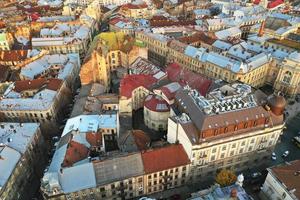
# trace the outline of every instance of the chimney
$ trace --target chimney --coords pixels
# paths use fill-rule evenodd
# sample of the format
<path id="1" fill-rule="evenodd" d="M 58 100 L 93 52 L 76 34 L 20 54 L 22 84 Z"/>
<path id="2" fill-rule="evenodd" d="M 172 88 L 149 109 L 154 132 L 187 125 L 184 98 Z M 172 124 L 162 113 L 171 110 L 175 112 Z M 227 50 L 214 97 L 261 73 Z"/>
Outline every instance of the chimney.
<path id="1" fill-rule="evenodd" d="M 266 20 L 264 20 L 261 25 L 259 31 L 258 36 L 261 37 L 264 35 L 265 21 Z"/>

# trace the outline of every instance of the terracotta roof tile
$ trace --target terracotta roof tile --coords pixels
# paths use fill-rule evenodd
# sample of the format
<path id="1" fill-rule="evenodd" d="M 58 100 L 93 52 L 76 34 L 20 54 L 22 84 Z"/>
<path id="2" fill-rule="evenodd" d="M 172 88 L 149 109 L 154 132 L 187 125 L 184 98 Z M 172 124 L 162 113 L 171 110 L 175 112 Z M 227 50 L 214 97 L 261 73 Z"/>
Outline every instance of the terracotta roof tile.
<path id="1" fill-rule="evenodd" d="M 1 50 L 0 53 L 0 62 L 3 61 L 19 61 L 27 59 L 27 55 L 28 51 L 26 50 L 11 50 L 9 51 L 5 50 Z"/>
<path id="2" fill-rule="evenodd" d="M 102 145 L 102 133 L 100 132 L 95 133 L 91 132 L 87 132 L 89 133 L 86 133 L 86 139 L 89 143 L 92 146 L 96 146 L 98 147 Z"/>
<path id="3" fill-rule="evenodd" d="M 74 141 L 71 141 L 68 145 L 68 147 L 65 155 L 64 160 L 62 164 L 63 167 L 67 167 L 71 166 L 75 163 L 84 159 L 87 158 L 89 151 L 89 149 L 85 146 L 84 145 Z"/>
<path id="4" fill-rule="evenodd" d="M 173 82 L 177 82 L 182 86 L 184 86 L 188 84 L 191 88 L 198 90 L 201 94 L 201 95 L 205 96 L 209 89 L 212 82 L 211 80 L 204 77 L 200 75 L 183 68 L 179 66 L 180 65 L 176 63 L 172 63 L 168 65 L 166 70 L 169 81 L 170 80 Z"/>
<path id="5" fill-rule="evenodd" d="M 168 112 L 170 109 L 168 103 L 163 99 L 159 96 L 154 95 L 150 95 L 146 97 L 145 101 L 144 106 L 148 109 L 155 112 Z"/>
<path id="6" fill-rule="evenodd" d="M 148 149 L 149 143 L 150 145 L 151 140 L 148 135 L 147 135 L 141 130 L 133 130 L 132 132 L 137 148 L 138 146 L 139 151 L 143 151 L 147 149 Z"/>
<path id="7" fill-rule="evenodd" d="M 121 9 L 140 9 L 147 8 L 148 7 L 146 3 L 140 4 L 135 4 L 129 3 L 127 4 L 126 4 L 122 6 L 121 5 Z"/>
<path id="8" fill-rule="evenodd" d="M 172 145 L 157 149 L 150 150 L 141 153 L 142 158 L 144 166 L 144 170 L 146 174 L 148 174 L 161 171 L 168 169 L 186 165 L 190 163 L 190 161 L 184 149 L 181 144 L 177 145 Z"/>
<path id="9" fill-rule="evenodd" d="M 211 35 L 206 34 L 208 33 L 201 32 L 197 32 L 199 33 L 196 33 L 190 36 L 185 36 L 178 39 L 181 42 L 183 42 L 187 44 L 191 44 L 197 42 L 202 42 L 207 44 L 212 45 L 217 39 Z"/>
<path id="10" fill-rule="evenodd" d="M 17 92 L 21 92 L 27 90 L 37 90 L 41 88 L 42 86 L 46 85 L 46 88 L 50 90 L 57 91 L 61 86 L 63 82 L 62 80 L 53 78 L 53 79 L 39 78 L 40 79 L 28 80 L 16 81 L 14 90 Z"/>
<path id="11" fill-rule="evenodd" d="M 136 75 L 132 74 L 134 75 L 128 75 L 123 78 L 120 83 L 120 95 L 129 98 L 131 98 L 133 90 L 141 86 L 146 87 L 144 88 L 149 88 L 157 81 L 153 76 L 149 75 L 140 74 Z"/>

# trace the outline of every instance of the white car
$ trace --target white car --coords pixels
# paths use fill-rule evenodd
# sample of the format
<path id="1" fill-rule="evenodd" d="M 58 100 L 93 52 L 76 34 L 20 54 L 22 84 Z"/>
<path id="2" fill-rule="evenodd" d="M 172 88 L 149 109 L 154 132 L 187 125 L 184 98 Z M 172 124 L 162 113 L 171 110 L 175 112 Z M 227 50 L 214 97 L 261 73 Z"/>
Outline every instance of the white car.
<path id="1" fill-rule="evenodd" d="M 285 157 L 287 157 L 289 155 L 289 151 L 285 151 L 282 156 Z"/>
<path id="2" fill-rule="evenodd" d="M 277 160 L 276 154 L 273 152 L 272 154 L 272 158 L 271 156 L 272 160 L 275 160 L 273 161 Z"/>

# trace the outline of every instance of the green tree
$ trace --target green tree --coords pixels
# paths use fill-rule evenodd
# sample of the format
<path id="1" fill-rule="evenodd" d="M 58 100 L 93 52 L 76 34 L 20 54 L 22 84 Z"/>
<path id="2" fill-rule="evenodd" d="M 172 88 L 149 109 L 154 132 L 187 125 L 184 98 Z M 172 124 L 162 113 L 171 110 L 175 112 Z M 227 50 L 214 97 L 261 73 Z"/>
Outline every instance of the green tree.
<path id="1" fill-rule="evenodd" d="M 237 178 L 234 172 L 230 170 L 223 169 L 217 174 L 215 179 L 218 184 L 222 187 L 228 186 L 233 184 L 237 179 Z"/>

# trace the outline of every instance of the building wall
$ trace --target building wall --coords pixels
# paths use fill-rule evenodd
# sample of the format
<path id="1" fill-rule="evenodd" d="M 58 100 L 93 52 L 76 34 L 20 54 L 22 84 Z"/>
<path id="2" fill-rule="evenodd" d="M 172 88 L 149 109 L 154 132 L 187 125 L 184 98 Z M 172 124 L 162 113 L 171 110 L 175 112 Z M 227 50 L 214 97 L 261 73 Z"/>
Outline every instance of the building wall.
<path id="1" fill-rule="evenodd" d="M 58 134 L 59 123 L 63 120 L 66 110 L 65 108 L 71 100 L 71 92 L 69 88 L 67 88 L 65 82 L 64 82 L 58 91 L 56 97 L 48 109 L 44 110 L 0 110 L 0 116 L 2 121 L 13 122 L 37 122 L 41 123 L 41 128 L 45 137 L 53 136 Z"/>
<path id="2" fill-rule="evenodd" d="M 285 94 L 290 97 L 294 97 L 299 93 L 300 89 L 300 68 L 296 66 L 299 65 L 297 62 L 287 59 L 286 59 L 279 65 L 279 69 L 277 77 L 275 81 L 275 86 L 274 84 L 275 91 L 281 91 Z"/>
<path id="3" fill-rule="evenodd" d="M 44 169 L 43 168 L 46 161 L 46 156 L 45 158 L 47 148 L 46 148 L 44 140 L 41 133 L 39 127 L 33 138 L 31 143 L 29 144 L 27 149 L 20 159 L 8 180 L 5 186 L 1 190 L 1 194 L 0 192 L 1 199 L 10 200 L 22 199 L 25 200 L 30 198 L 33 193 L 32 188 L 37 187 L 39 184 L 40 178 L 42 175 Z"/>
<path id="4" fill-rule="evenodd" d="M 166 64 L 170 62 L 178 62 L 181 66 L 194 72 L 199 73 L 210 78 L 218 79 L 222 79 L 230 83 L 238 80 L 254 87 L 260 87 L 266 84 L 270 84 L 273 85 L 275 90 L 279 91 L 284 91 L 288 96 L 293 97 L 300 92 L 300 86 L 299 73 L 297 69 L 294 73 L 291 83 L 287 84 L 282 84 L 283 74 L 284 72 L 296 66 L 297 64 L 287 60 L 283 61 L 279 61 L 272 58 L 269 62 L 258 67 L 250 70 L 245 73 L 243 72 L 233 72 L 229 69 L 218 66 L 208 62 L 203 63 L 196 58 L 192 58 L 188 56 L 183 53 L 173 49 L 167 46 L 167 40 L 163 41 L 156 39 L 152 38 L 146 34 L 139 32 L 136 35 L 137 39 L 145 43 L 148 50 L 148 59 L 152 62 L 162 67 Z M 293 51 L 290 49 L 284 49 L 287 51 Z M 275 49 L 279 49 L 279 47 L 274 47 Z M 265 46 L 271 45 L 266 43 Z"/>
<path id="5" fill-rule="evenodd" d="M 168 140 L 171 144 L 178 140 L 182 144 L 188 155 L 191 161 L 191 176 L 195 179 L 205 176 L 213 176 L 216 172 L 217 169 L 226 168 L 233 169 L 239 171 L 243 169 L 247 169 L 252 164 L 256 165 L 258 160 L 266 159 L 270 159 L 270 155 L 277 142 L 279 137 L 282 133 L 283 125 L 278 126 L 271 128 L 270 126 L 263 129 L 229 137 L 222 139 L 217 139 L 206 142 L 204 141 L 200 144 L 192 144 L 190 140 L 186 135 L 187 134 L 181 126 L 176 127 L 175 122 L 171 123 L 172 119 L 169 119 L 168 132 Z"/>
<path id="6" fill-rule="evenodd" d="M 272 199 L 281 199 L 290 200 L 294 200 L 297 198 L 293 198 L 283 185 L 276 179 L 270 170 L 262 187 L 261 193 L 262 191 L 266 196 L 267 198 Z"/>
<path id="7" fill-rule="evenodd" d="M 131 113 L 132 111 L 132 102 L 131 104 L 132 98 L 128 98 L 124 97 L 121 96 L 119 102 L 120 113 Z"/>
<path id="8" fill-rule="evenodd" d="M 186 166 L 181 166 L 161 171 L 149 174 L 145 174 L 144 177 L 144 194 L 147 195 L 154 193 L 163 191 L 169 189 L 175 188 L 185 184 L 187 182 L 189 174 L 189 167 L 188 165 Z"/>
<path id="9" fill-rule="evenodd" d="M 151 194 L 159 192 L 163 190 L 175 188 L 185 184 L 188 180 L 189 176 L 189 165 L 184 165 L 160 171 L 155 172 L 150 174 L 145 174 L 140 176 L 128 178 L 123 180 L 119 180 L 114 182 L 103 185 L 100 185 L 96 187 L 65 194 L 50 197 L 44 196 L 44 199 L 59 200 L 75 200 L 98 199 L 105 199 L 120 200 L 124 198 L 129 199 L 136 197 L 140 197 Z"/>
<path id="10" fill-rule="evenodd" d="M 169 111 L 165 112 L 157 112 L 150 110 L 144 106 L 144 121 L 145 125 L 151 129 L 153 129 L 157 131 L 163 131 L 167 130 L 168 124 L 168 118 L 170 113 Z"/>

